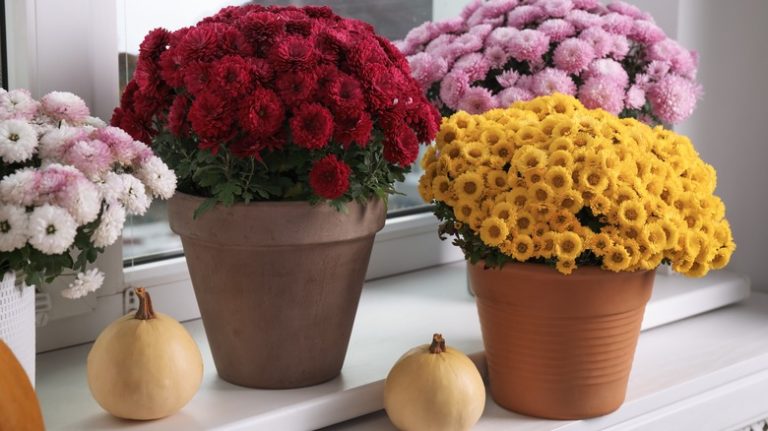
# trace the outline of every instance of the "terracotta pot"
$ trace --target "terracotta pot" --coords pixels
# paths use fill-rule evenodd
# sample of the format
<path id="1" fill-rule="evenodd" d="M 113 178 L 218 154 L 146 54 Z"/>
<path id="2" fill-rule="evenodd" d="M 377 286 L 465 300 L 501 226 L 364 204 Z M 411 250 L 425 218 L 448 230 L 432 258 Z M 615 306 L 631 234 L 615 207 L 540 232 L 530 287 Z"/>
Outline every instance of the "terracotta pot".
<path id="1" fill-rule="evenodd" d="M 470 281 L 476 294 L 488 368 L 491 395 L 498 404 L 510 410 L 528 415 L 553 419 L 579 419 L 603 415 L 618 409 L 623 402 L 646 303 L 650 298 L 655 272 L 613 273 L 594 267 L 579 268 L 567 277 L 548 266 L 535 264 L 509 264 L 500 269 L 485 269 L 481 263 L 468 265 Z"/>
<path id="2" fill-rule="evenodd" d="M 384 224 L 386 213 L 385 204 L 378 199 L 365 205 L 349 203 L 347 213 L 341 213 L 326 205 L 312 206 L 305 202 L 267 202 L 236 204 L 231 207 L 217 206 L 193 221 L 193 213 L 203 199 L 179 193 L 169 203 L 169 217 L 172 230 L 181 236 L 187 262 L 206 333 L 219 376 L 232 383 L 253 388 L 292 388 L 313 385 L 332 379 L 339 374 L 343 363 L 375 234 Z"/>

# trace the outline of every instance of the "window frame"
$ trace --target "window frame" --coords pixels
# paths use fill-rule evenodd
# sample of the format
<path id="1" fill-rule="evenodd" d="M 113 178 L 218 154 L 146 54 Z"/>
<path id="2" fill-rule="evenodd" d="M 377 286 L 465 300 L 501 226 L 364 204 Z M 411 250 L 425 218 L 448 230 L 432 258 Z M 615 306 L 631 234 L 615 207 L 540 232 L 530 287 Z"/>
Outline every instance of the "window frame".
<path id="1" fill-rule="evenodd" d="M 119 101 L 118 86 L 117 0 L 71 0 L 63 3 L 56 0 L 23 0 L 7 3 L 9 88 L 28 88 L 36 98 L 52 90 L 71 91 L 81 96 L 92 109 L 92 114 L 108 120 Z M 96 263 L 106 274 L 106 285 L 94 294 L 78 300 L 63 300 L 58 293 L 67 283 L 56 283 L 45 288 L 54 304 L 48 315 L 48 325 L 38 328 L 38 352 L 64 347 L 93 340 L 104 326 L 127 311 L 131 300 L 125 293 L 130 287 L 143 286 L 153 291 L 153 301 L 167 313 L 182 321 L 199 317 L 184 256 L 124 267 L 121 241 L 106 250 Z M 366 279 L 379 278 L 464 259 L 461 252 L 448 241 L 440 241 L 437 235 L 437 221 L 429 210 L 388 218 L 384 228 L 376 237 Z M 456 13 L 468 0 L 457 0 L 453 8 L 442 4 L 434 10 L 441 15 Z M 439 4 L 439 0 L 433 0 L 433 8 Z M 62 23 L 68 25 L 65 32 L 61 27 Z M 443 18 L 435 12 L 434 19 Z"/>

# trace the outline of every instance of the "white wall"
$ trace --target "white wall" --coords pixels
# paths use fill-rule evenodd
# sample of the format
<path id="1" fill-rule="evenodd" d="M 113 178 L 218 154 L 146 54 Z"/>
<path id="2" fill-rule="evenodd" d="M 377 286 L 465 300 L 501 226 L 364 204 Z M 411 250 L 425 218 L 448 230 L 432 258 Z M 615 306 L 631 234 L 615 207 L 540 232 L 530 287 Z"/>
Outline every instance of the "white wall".
<path id="1" fill-rule="evenodd" d="M 704 87 L 704 97 L 691 118 L 675 129 L 690 137 L 704 160 L 713 165 L 718 173 L 718 185 L 716 193 L 723 198 L 727 208 L 727 216 L 734 230 L 737 249 L 728 268 L 746 274 L 752 278 L 754 288 L 768 291 L 768 225 L 768 111 L 768 4 L 767 0 L 741 0 L 732 2 L 691 0 L 680 0 L 678 24 L 678 39 L 685 46 L 700 53 L 699 78 Z"/>

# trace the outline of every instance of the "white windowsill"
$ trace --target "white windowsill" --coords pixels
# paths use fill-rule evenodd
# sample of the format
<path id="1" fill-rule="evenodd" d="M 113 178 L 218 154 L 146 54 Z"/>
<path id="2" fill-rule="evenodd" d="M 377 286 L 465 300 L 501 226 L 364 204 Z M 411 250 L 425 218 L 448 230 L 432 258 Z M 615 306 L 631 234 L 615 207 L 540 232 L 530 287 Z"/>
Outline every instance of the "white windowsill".
<path id="1" fill-rule="evenodd" d="M 83 345 L 38 355 L 38 393 L 49 430 L 109 429 L 129 428 L 139 430 L 168 429 L 200 430 L 205 429 L 232 430 L 261 429 L 299 430 L 323 427 L 380 410 L 383 379 L 395 360 L 410 347 L 427 342 L 433 332 L 443 332 L 450 345 L 468 352 L 482 352 L 482 342 L 473 299 L 467 293 L 464 263 L 457 263 L 368 282 L 362 296 L 344 368 L 340 377 L 330 382 L 309 388 L 279 391 L 253 390 L 231 385 L 217 378 L 200 320 L 185 323 L 201 347 L 206 367 L 203 385 L 193 400 L 178 414 L 159 421 L 131 423 L 114 419 L 101 410 L 88 391 L 85 374 L 85 361 L 90 345 Z M 687 399 L 699 393 L 768 369 L 768 295 L 757 294 L 742 305 L 728 308 L 651 331 L 642 335 L 628 394 L 628 401 L 620 412 L 602 419 L 602 427 Z M 647 309 L 645 327 L 655 326 L 711 308 L 716 300 L 719 305 L 746 297 L 749 291 L 747 279 L 722 270 L 705 279 L 696 280 L 673 276 L 658 275 L 653 298 Z M 507 424 L 526 423 L 536 429 L 552 429 L 566 423 L 541 421 L 514 415 L 491 404 L 486 412 Z M 477 353 L 472 356 L 482 363 L 482 354 Z"/>

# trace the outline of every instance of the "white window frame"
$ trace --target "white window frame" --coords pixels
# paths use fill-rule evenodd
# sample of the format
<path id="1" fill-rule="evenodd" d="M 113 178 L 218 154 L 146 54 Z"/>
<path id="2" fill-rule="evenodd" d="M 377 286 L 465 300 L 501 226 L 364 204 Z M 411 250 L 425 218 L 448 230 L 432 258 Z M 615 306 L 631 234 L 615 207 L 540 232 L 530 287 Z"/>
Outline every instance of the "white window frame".
<path id="1" fill-rule="evenodd" d="M 7 11 L 9 79 L 9 88 L 28 88 L 36 98 L 54 90 L 71 91 L 83 97 L 95 116 L 108 120 L 119 101 L 118 86 L 117 0 L 11 0 L 6 2 Z M 105 286 L 94 294 L 79 300 L 63 300 L 57 293 L 67 283 L 60 283 L 47 287 L 54 305 L 48 315 L 48 325 L 38 328 L 38 352 L 64 347 L 93 340 L 108 323 L 125 313 L 127 306 L 123 293 L 130 287 L 144 286 L 151 290 L 157 307 L 180 320 L 196 319 L 199 315 L 184 257 L 175 258 L 123 268 L 122 243 L 108 248 L 96 263 L 107 274 Z M 464 259 L 461 252 L 448 241 L 440 241 L 437 236 L 437 221 L 430 212 L 389 218 L 384 228 L 376 237 L 366 279 L 378 278 Z M 468 0 L 455 0 L 450 3 L 434 0 L 435 19 L 456 15 Z"/>

